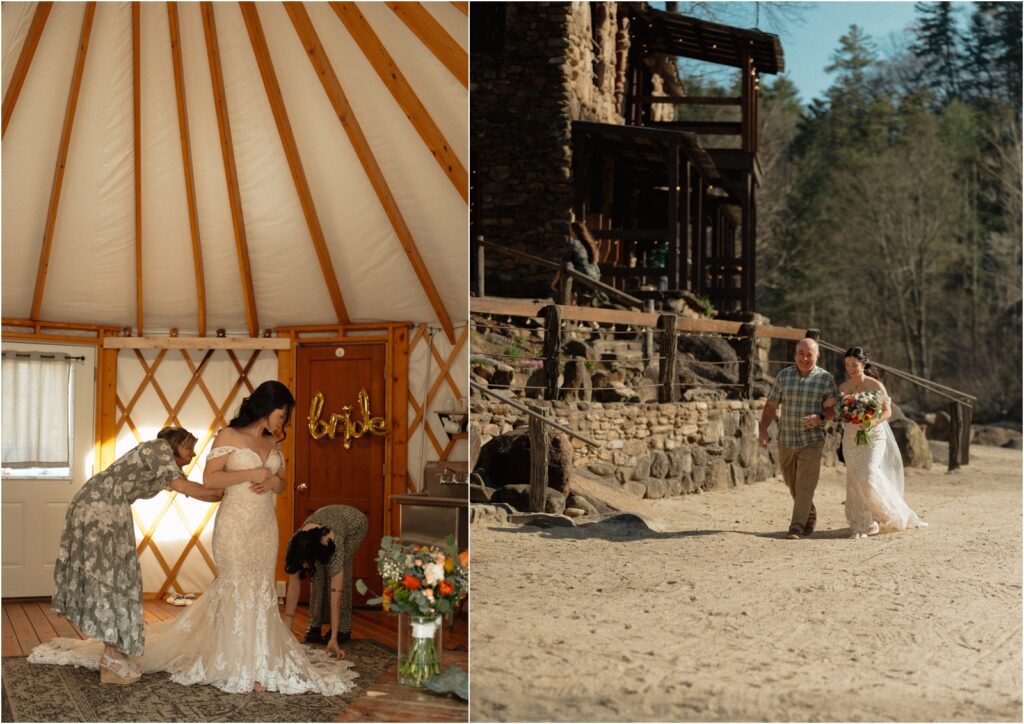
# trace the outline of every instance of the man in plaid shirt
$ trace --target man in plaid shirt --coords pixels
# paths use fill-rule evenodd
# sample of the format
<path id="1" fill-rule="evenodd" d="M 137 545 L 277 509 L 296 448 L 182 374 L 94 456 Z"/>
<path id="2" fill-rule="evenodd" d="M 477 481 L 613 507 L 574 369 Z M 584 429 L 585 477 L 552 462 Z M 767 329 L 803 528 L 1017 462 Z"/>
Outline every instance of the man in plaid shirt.
<path id="1" fill-rule="evenodd" d="M 824 436 L 823 421 L 834 416 L 834 405 L 825 410 L 823 403 L 830 397 L 834 399 L 839 395 L 832 374 L 816 365 L 819 354 L 818 342 L 807 337 L 797 344 L 795 366 L 785 368 L 778 375 L 765 405 L 760 423 L 759 445 L 766 448 L 768 442 L 768 428 L 775 418 L 778 407 L 782 406 L 778 443 L 779 462 L 784 479 L 794 501 L 788 538 L 793 539 L 812 535 L 816 522 L 816 511 L 813 504 L 813 495 L 819 479 Z"/>

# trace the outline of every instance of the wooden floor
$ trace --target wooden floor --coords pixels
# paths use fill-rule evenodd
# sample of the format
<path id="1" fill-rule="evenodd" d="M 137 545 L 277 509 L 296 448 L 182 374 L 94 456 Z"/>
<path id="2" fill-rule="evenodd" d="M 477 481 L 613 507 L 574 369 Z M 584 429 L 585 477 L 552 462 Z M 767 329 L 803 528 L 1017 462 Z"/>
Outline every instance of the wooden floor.
<path id="1" fill-rule="evenodd" d="M 465 703 L 453 697 L 443 697 L 398 686 L 394 667 L 384 677 L 368 686 L 365 695 L 338 714 L 338 721 L 419 722 L 444 721 L 468 721 L 468 709 Z M 57 637 L 85 638 L 74 626 L 53 612 L 47 600 L 9 599 L 2 602 L 2 656 L 26 656 L 35 645 Z M 397 618 L 379 611 L 357 608 L 353 613 L 353 639 L 372 639 L 393 649 L 397 648 Z M 463 613 L 456 618 L 454 630 L 446 625 L 443 635 L 444 661 L 468 670 L 467 621 Z M 159 600 L 147 600 L 143 606 L 146 623 L 173 619 L 184 609 Z M 292 629 L 300 642 L 308 624 L 308 610 L 300 605 Z"/>

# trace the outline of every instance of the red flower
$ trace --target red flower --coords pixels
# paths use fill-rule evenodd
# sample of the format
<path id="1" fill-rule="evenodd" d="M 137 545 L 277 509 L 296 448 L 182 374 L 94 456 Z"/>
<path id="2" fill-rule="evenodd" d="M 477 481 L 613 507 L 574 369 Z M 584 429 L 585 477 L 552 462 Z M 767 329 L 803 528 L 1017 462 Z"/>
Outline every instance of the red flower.
<path id="1" fill-rule="evenodd" d="M 383 592 L 383 598 L 389 600 L 393 598 L 394 594 L 394 592 L 389 588 L 385 588 Z"/>
<path id="2" fill-rule="evenodd" d="M 421 586 L 421 581 L 417 577 L 410 575 L 405 575 L 402 580 L 402 584 L 407 588 L 411 590 L 418 590 Z"/>
<path id="3" fill-rule="evenodd" d="M 444 580 L 441 580 L 438 585 L 438 593 L 443 596 L 450 595 L 454 590 L 454 588 L 451 584 Z"/>

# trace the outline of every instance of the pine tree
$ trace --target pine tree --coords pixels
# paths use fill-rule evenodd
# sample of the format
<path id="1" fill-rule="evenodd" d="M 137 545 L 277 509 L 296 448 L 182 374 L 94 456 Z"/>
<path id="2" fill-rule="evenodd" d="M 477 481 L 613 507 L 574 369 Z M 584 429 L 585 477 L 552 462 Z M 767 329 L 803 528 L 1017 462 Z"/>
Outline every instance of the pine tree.
<path id="1" fill-rule="evenodd" d="M 957 29 L 956 9 L 949 2 L 917 2 L 914 7 L 918 17 L 915 33 L 916 39 L 910 50 L 921 62 L 916 81 L 932 91 L 940 107 L 962 96 L 962 77 L 964 66 L 964 53 L 961 46 L 962 38 Z"/>

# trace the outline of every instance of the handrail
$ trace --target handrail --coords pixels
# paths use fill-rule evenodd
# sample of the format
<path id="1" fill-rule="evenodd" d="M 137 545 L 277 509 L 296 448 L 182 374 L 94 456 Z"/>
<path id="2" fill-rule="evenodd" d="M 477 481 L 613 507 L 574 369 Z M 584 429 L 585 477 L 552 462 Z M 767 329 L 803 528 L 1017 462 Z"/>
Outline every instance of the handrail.
<path id="1" fill-rule="evenodd" d="M 970 407 L 974 406 L 966 400 L 976 401 L 977 397 L 918 376 L 877 362 L 872 361 L 871 365 L 916 384 L 938 395 L 957 402 L 962 402 Z M 818 341 L 819 347 L 842 354 L 845 349 L 819 339 Z"/>
<path id="2" fill-rule="evenodd" d="M 600 443 L 596 442 L 561 424 L 550 420 L 525 406 L 501 395 L 471 380 L 470 386 L 480 391 L 484 394 L 490 396 L 527 414 L 593 447 L 597 448 L 601 447 Z"/>
<path id="3" fill-rule="evenodd" d="M 566 270 L 570 276 L 575 280 L 604 292 L 611 296 L 615 297 L 626 303 L 639 307 L 643 305 L 643 301 L 602 282 L 593 279 L 571 267 Z M 556 262 L 482 239 L 477 239 L 477 243 L 496 252 L 525 259 L 547 267 L 562 270 L 562 265 Z"/>

